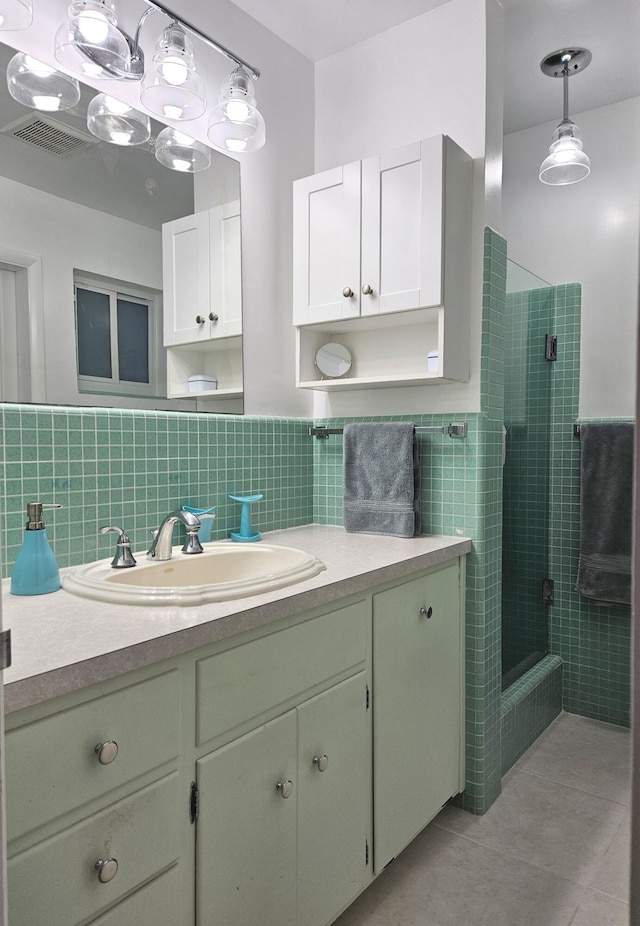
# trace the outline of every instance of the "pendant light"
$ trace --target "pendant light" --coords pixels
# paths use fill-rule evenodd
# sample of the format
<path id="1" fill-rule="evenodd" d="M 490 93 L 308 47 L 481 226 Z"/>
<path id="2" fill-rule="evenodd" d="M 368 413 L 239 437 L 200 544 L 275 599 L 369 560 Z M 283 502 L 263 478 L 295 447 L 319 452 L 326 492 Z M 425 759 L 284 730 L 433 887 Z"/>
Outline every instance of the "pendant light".
<path id="1" fill-rule="evenodd" d="M 150 120 L 148 116 L 134 109 L 129 105 L 106 94 L 102 93 L 93 97 L 89 104 L 87 111 L 87 127 L 92 134 L 103 141 L 122 146 L 133 146 L 142 144 L 149 140 L 151 131 Z"/>
<path id="2" fill-rule="evenodd" d="M 264 119 L 256 107 L 256 102 L 253 90 L 253 84 L 247 71 L 240 65 L 230 74 L 222 85 L 218 103 L 212 112 L 207 135 L 214 146 L 226 152 L 244 153 L 256 151 L 264 145 L 266 136 Z"/>
<path id="3" fill-rule="evenodd" d="M 176 21 L 164 30 L 157 43 L 153 63 L 143 78 L 141 94 L 141 101 L 148 110 L 160 117 L 175 120 L 189 120 L 198 118 L 204 114 L 206 106 L 206 97 L 204 83 L 195 68 L 193 46 L 185 31 Z"/>
<path id="4" fill-rule="evenodd" d="M 158 135 L 155 146 L 155 155 L 157 160 L 166 167 L 182 172 L 189 173 L 199 172 L 208 168 L 211 162 L 211 149 L 175 128 L 166 127 Z"/>
<path id="5" fill-rule="evenodd" d="M 587 67 L 591 60 L 591 52 L 583 48 L 571 48 L 556 51 L 545 57 L 540 66 L 544 74 L 551 77 L 563 79 L 563 117 L 553 134 L 549 154 L 541 164 L 539 178 L 543 183 L 551 185 L 566 185 L 578 182 L 586 178 L 590 172 L 590 159 L 583 150 L 580 128 L 568 118 L 568 79 Z"/>
<path id="6" fill-rule="evenodd" d="M 141 79 L 143 66 L 141 53 L 132 56 L 133 40 L 118 27 L 114 0 L 74 0 L 68 9 L 69 19 L 58 28 L 55 38 L 54 51 L 57 61 L 66 68 L 89 78 L 108 79 Z"/>
<path id="7" fill-rule="evenodd" d="M 36 110 L 52 112 L 70 109 L 79 102 L 81 93 L 79 82 L 69 75 L 63 73 L 24 53 L 20 52 L 12 57 L 7 67 L 7 86 L 12 97 L 21 104 Z"/>
<path id="8" fill-rule="evenodd" d="M 0 0 L 0 29 L 5 30 L 19 31 L 27 28 L 31 25 L 32 19 L 32 8 L 30 0 Z"/>

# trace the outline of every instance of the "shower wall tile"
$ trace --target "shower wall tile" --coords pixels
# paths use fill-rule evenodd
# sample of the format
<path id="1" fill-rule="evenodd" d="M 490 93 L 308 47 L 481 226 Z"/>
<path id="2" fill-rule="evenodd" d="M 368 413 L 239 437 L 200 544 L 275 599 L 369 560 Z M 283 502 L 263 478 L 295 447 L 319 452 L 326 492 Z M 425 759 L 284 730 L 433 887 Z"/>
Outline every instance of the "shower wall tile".
<path id="1" fill-rule="evenodd" d="M 558 656 L 547 655 L 508 688 L 502 697 L 501 729 L 502 774 L 505 774 L 562 710 L 562 688 L 563 660 Z"/>
<path id="2" fill-rule="evenodd" d="M 311 522 L 313 511 L 313 449 L 307 433 L 308 420 L 16 405 L 0 405 L 0 448 L 2 511 L 3 576 L 9 575 L 23 539 L 27 503 L 36 500 L 59 503 L 64 507 L 46 514 L 47 533 L 60 566 L 73 565 L 110 555 L 114 537 L 99 535 L 101 525 L 120 525 L 128 532 L 135 550 L 149 546 L 149 532 L 171 511 L 185 504 L 201 507 L 218 506 L 211 537 L 222 540 L 239 526 L 239 504 L 228 499 L 228 494 L 264 493 L 264 500 L 252 506 L 252 520 L 257 530 L 273 530 Z"/>

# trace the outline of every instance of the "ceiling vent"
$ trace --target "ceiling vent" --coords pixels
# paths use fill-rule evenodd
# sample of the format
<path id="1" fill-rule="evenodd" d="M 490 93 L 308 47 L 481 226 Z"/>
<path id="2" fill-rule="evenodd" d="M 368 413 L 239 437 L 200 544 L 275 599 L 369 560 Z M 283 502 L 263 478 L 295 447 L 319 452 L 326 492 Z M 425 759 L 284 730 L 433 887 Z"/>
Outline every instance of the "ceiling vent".
<path id="1" fill-rule="evenodd" d="M 8 135 L 26 143 L 33 145 L 51 154 L 56 157 L 66 159 L 71 157 L 78 152 L 98 142 L 95 137 L 87 133 L 57 121 L 48 115 L 41 113 L 32 112 L 0 130 L 3 135 Z"/>

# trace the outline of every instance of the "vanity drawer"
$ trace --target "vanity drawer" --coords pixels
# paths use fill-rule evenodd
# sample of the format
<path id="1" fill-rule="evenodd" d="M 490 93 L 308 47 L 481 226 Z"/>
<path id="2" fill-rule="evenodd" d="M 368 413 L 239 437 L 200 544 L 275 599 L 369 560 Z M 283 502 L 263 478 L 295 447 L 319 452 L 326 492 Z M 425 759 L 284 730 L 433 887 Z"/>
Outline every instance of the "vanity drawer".
<path id="1" fill-rule="evenodd" d="M 178 866 L 174 867 L 142 888 L 105 914 L 92 921 L 92 926 L 175 926 L 181 922 L 180 897 L 180 870 Z"/>
<path id="2" fill-rule="evenodd" d="M 179 723 L 180 700 L 177 669 L 10 730 L 6 736 L 7 836 L 10 841 L 164 764 L 177 756 L 180 748 Z M 115 759 L 108 764 L 102 764 L 96 752 L 96 745 L 113 740 L 119 747 Z"/>
<path id="3" fill-rule="evenodd" d="M 197 706 L 196 732 L 198 745 L 223 734 L 327 680 L 364 662 L 367 654 L 368 601 L 361 601 L 199 661 L 196 668 Z"/>
<path id="4" fill-rule="evenodd" d="M 9 921 L 14 926 L 33 926 L 40 923 L 49 926 L 74 926 L 103 911 L 155 875 L 167 869 L 177 861 L 179 853 L 178 810 L 180 806 L 178 791 L 178 774 L 174 773 L 95 815 L 11 859 L 8 864 Z M 99 859 L 116 859 L 118 868 L 114 878 L 107 883 L 100 882 L 95 866 Z"/>

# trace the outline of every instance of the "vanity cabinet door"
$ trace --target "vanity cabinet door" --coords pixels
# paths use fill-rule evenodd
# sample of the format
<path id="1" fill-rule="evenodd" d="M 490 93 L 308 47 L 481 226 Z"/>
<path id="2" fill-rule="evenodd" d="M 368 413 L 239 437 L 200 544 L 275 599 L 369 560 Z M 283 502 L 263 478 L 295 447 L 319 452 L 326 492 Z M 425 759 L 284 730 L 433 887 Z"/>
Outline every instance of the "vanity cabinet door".
<path id="1" fill-rule="evenodd" d="M 460 790 L 462 705 L 461 672 L 460 571 L 456 563 L 423 577 L 374 595 L 373 619 L 374 735 L 374 863 L 376 872 L 380 872 L 438 812 L 444 803 Z"/>
<path id="2" fill-rule="evenodd" d="M 210 209 L 210 233 L 211 255 L 210 269 L 211 311 L 215 317 L 210 322 L 210 336 L 215 339 L 242 335 L 241 237 L 240 200 L 236 200 Z"/>
<path id="3" fill-rule="evenodd" d="M 304 325 L 356 316 L 360 314 L 360 228 L 361 168 L 359 161 L 293 182 L 293 250 L 294 258 L 293 281 L 293 325 Z"/>
<path id="4" fill-rule="evenodd" d="M 205 211 L 164 224 L 162 230 L 163 258 L 163 326 L 165 347 L 188 343 L 209 340 L 211 335 L 209 317 L 211 300 L 209 270 L 210 264 L 210 233 L 209 212 Z"/>
<path id="5" fill-rule="evenodd" d="M 333 919 L 363 889 L 370 877 L 367 850 L 370 822 L 370 779 L 366 674 L 361 672 L 298 707 L 299 740 L 298 753 L 298 907 L 297 926 L 322 926 Z"/>
<path id="6" fill-rule="evenodd" d="M 296 747 L 296 712 L 293 710 L 197 761 L 197 778 L 200 795 L 200 808 L 196 838 L 196 926 L 218 926 L 225 924 L 240 926 L 296 926 L 296 809 L 298 798 Z"/>

